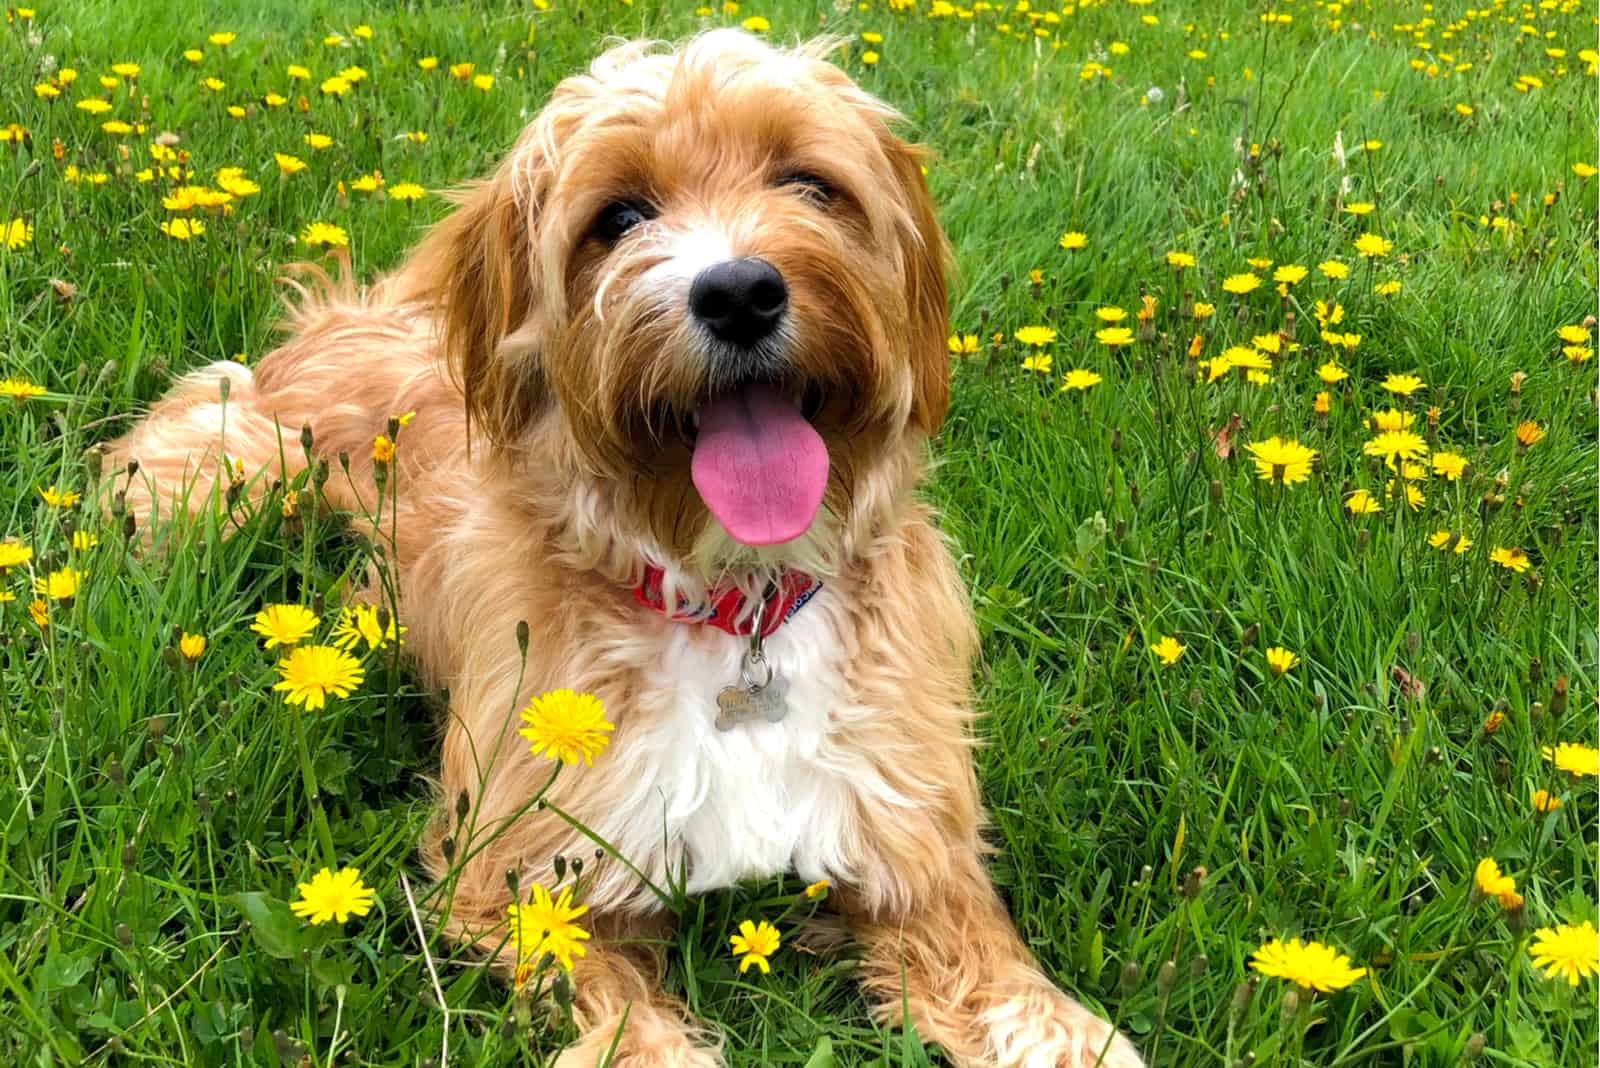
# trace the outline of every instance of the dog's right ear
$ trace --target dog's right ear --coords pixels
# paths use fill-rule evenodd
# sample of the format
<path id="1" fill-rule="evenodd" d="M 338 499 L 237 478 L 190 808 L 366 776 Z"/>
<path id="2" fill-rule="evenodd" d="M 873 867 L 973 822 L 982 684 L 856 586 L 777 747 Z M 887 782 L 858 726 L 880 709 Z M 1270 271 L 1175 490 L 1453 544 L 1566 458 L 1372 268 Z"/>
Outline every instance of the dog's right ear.
<path id="1" fill-rule="evenodd" d="M 493 445 L 518 438 L 548 401 L 547 387 L 531 319 L 536 308 L 531 245 L 534 239 L 532 211 L 515 196 L 511 169 L 503 164 L 493 177 L 471 184 L 456 194 L 457 210 L 432 228 L 413 253 L 406 271 L 415 294 L 433 307 L 446 360 L 465 397 L 469 422 L 476 421 Z"/>

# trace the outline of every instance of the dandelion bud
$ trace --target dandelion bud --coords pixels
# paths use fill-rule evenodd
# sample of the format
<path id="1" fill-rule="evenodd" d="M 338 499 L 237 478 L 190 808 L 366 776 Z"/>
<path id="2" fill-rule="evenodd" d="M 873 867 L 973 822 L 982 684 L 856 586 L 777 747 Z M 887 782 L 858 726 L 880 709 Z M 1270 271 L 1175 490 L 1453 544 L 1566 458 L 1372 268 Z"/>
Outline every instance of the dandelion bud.
<path id="1" fill-rule="evenodd" d="M 1176 982 L 1177 976 L 1177 967 L 1175 961 L 1169 960 L 1160 965 L 1156 979 L 1156 986 L 1159 994 L 1164 998 L 1168 996 Z"/>
<path id="2" fill-rule="evenodd" d="M 124 947 L 131 947 L 133 943 L 134 939 L 133 933 L 130 926 L 126 922 L 121 922 L 115 925 L 114 932 L 118 943 Z"/>
<path id="3" fill-rule="evenodd" d="M 203 819 L 210 820 L 213 814 L 213 805 L 208 793 L 203 790 L 196 795 L 196 810 Z"/>
<path id="4" fill-rule="evenodd" d="M 341 450 L 337 456 L 338 462 L 344 472 L 348 476 L 350 472 L 350 459 L 347 451 Z"/>
<path id="5" fill-rule="evenodd" d="M 1191 962 L 1189 969 L 1190 976 L 1194 978 L 1198 978 L 1204 975 L 1208 967 L 1208 959 L 1206 955 L 1202 954 L 1195 957 Z"/>
<path id="6" fill-rule="evenodd" d="M 441 841 L 440 846 L 443 856 L 447 863 L 453 863 L 456 850 L 456 844 L 454 838 L 450 836 L 447 836 Z"/>
<path id="7" fill-rule="evenodd" d="M 1142 975 L 1141 969 L 1137 962 L 1130 961 L 1123 968 L 1120 974 L 1120 988 L 1124 997 L 1131 995 L 1138 989 Z"/>
<path id="8" fill-rule="evenodd" d="M 1223 486 L 1220 480 L 1214 479 L 1210 481 L 1208 488 L 1208 493 L 1210 500 L 1214 503 L 1220 503 L 1223 497 Z"/>
<path id="9" fill-rule="evenodd" d="M 1281 1005 L 1281 1021 L 1284 1026 L 1288 1026 L 1298 1013 L 1301 1001 L 1300 996 L 1297 990 L 1291 989 L 1285 993 Z"/>
<path id="10" fill-rule="evenodd" d="M 1351 811 L 1352 806 L 1348 797 L 1340 797 L 1338 802 L 1337 809 L 1338 813 L 1341 818 L 1347 818 Z"/>
<path id="11" fill-rule="evenodd" d="M 1492 773 L 1497 784 L 1503 786 L 1508 783 L 1512 769 L 1511 762 L 1504 755 L 1496 758 Z"/>
<path id="12" fill-rule="evenodd" d="M 1148 886 L 1153 879 L 1154 870 L 1151 865 L 1146 864 L 1142 866 L 1139 875 L 1138 884 Z"/>
<path id="13" fill-rule="evenodd" d="M 226 719 L 232 716 L 233 708 L 232 701 L 224 699 L 218 702 L 217 707 L 217 712 L 220 718 Z"/>
<path id="14" fill-rule="evenodd" d="M 1207 869 L 1203 866 L 1195 866 L 1185 877 L 1179 892 L 1186 898 L 1193 899 L 1199 896 L 1208 873 Z"/>
<path id="15" fill-rule="evenodd" d="M 1528 675 L 1529 675 L 1529 681 L 1536 684 L 1542 681 L 1544 672 L 1541 657 L 1535 656 L 1530 659 Z"/>
<path id="16" fill-rule="evenodd" d="M 571 862 L 571 869 L 575 880 L 581 877 L 583 869 L 583 862 L 582 858 L 573 858 Z"/>
<path id="17" fill-rule="evenodd" d="M 1127 532 L 1127 525 L 1125 520 L 1118 519 L 1113 528 L 1112 539 L 1115 543 L 1125 540 Z"/>
<path id="18" fill-rule="evenodd" d="M 509 867 L 505 873 L 505 881 L 514 901 L 521 901 L 520 888 L 520 870 L 516 867 Z"/>
<path id="19" fill-rule="evenodd" d="M 116 785 L 121 786 L 126 784 L 126 774 L 124 769 L 118 758 L 113 756 L 108 765 L 106 771 L 107 778 Z"/>
<path id="20" fill-rule="evenodd" d="M 1120 452 L 1122 448 L 1122 435 L 1120 429 L 1113 431 L 1111 439 L 1111 448 L 1113 452 Z"/>
<path id="21" fill-rule="evenodd" d="M 1252 978 L 1241 983 L 1237 986 L 1231 999 L 1230 1012 L 1236 1021 L 1242 1018 L 1247 1011 L 1256 989 L 1256 981 Z"/>
<path id="22" fill-rule="evenodd" d="M 467 815 L 470 813 L 471 805 L 470 798 L 466 790 L 460 791 L 456 800 L 455 811 L 458 824 L 466 819 Z"/>
<path id="23" fill-rule="evenodd" d="M 1441 749 L 1437 746 L 1432 746 L 1425 752 L 1424 761 L 1425 765 L 1430 766 L 1437 766 L 1443 762 L 1443 755 Z"/>
<path id="24" fill-rule="evenodd" d="M 1474 1032 L 1469 1037 L 1463 1049 L 1462 1056 L 1463 1061 L 1475 1061 L 1482 1055 L 1487 1043 L 1486 1035 L 1482 1032 Z"/>
<path id="25" fill-rule="evenodd" d="M 299 437 L 303 452 L 309 457 L 312 451 L 314 442 L 314 438 L 312 428 L 308 423 L 302 425 Z"/>
<path id="26" fill-rule="evenodd" d="M 1507 928 L 1514 934 L 1519 934 L 1526 928 L 1526 910 L 1524 900 L 1520 894 L 1516 894 L 1508 900 L 1502 898 L 1503 913 Z"/>
<path id="27" fill-rule="evenodd" d="M 529 627 L 526 620 L 519 620 L 516 625 L 516 640 L 520 655 L 525 658 L 527 654 L 529 642 Z"/>
<path id="28" fill-rule="evenodd" d="M 557 883 L 561 882 L 565 878 L 567 867 L 567 862 L 565 857 L 560 854 L 556 854 L 552 859 L 552 869 Z"/>
<path id="29" fill-rule="evenodd" d="M 110 507 L 110 512 L 113 517 L 120 517 L 126 513 L 126 492 L 118 490 L 113 496 Z"/>
<path id="30" fill-rule="evenodd" d="M 165 737 L 167 729 L 167 720 L 163 717 L 158 716 L 151 719 L 148 725 L 148 730 L 150 737 L 158 741 Z"/>
<path id="31" fill-rule="evenodd" d="M 1130 479 L 1128 485 L 1130 503 L 1137 507 L 1140 502 L 1140 492 L 1137 481 Z"/>
<path id="32" fill-rule="evenodd" d="M 1259 634 L 1260 629 L 1259 624 L 1253 623 L 1245 629 L 1240 640 L 1242 650 L 1248 650 L 1253 646 Z"/>
<path id="33" fill-rule="evenodd" d="M 1358 552 L 1364 552 L 1370 543 L 1370 530 L 1364 527 L 1357 532 L 1356 546 Z"/>
<path id="34" fill-rule="evenodd" d="M 1566 712 L 1568 704 L 1568 696 L 1569 686 L 1567 677 L 1565 674 L 1557 676 L 1549 703 L 1549 711 L 1552 717 L 1560 718 Z"/>
<path id="35" fill-rule="evenodd" d="M 1545 706 L 1543 702 L 1535 701 L 1529 706 L 1529 718 L 1531 722 L 1536 723 L 1542 722 L 1545 712 Z"/>
<path id="36" fill-rule="evenodd" d="M 552 983 L 551 992 L 554 999 L 560 1008 L 565 1012 L 570 1012 L 572 1007 L 574 994 L 571 980 L 565 971 L 558 971 Z"/>
<path id="37" fill-rule="evenodd" d="M 137 840 L 130 839 L 121 850 L 120 861 L 124 871 L 132 872 L 137 860 Z"/>
<path id="38" fill-rule="evenodd" d="M 1008 290 L 1011 283 L 1011 278 L 1009 274 L 1002 274 L 998 280 L 999 287 L 1002 293 Z"/>

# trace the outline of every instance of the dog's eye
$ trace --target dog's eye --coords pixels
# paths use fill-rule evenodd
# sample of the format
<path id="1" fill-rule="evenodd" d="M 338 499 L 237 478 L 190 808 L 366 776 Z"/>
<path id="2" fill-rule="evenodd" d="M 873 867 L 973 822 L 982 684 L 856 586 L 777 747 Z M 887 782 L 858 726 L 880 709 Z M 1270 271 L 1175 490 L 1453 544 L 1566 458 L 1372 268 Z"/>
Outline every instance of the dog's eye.
<path id="1" fill-rule="evenodd" d="M 642 201 L 630 200 L 620 200 L 609 203 L 598 215 L 592 229 L 596 236 L 608 244 L 614 244 L 635 227 L 655 216 L 654 208 Z"/>
<path id="2" fill-rule="evenodd" d="M 812 172 L 796 170 L 784 173 L 778 180 L 777 184 L 783 187 L 792 189 L 823 206 L 831 204 L 838 197 L 838 192 L 832 184 L 822 177 Z"/>

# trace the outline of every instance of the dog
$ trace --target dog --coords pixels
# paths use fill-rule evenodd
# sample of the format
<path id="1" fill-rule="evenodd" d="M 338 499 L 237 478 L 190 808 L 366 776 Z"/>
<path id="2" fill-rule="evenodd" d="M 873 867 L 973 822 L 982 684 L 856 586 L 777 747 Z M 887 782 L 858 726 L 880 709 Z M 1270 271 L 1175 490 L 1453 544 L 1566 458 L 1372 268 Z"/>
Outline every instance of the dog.
<path id="1" fill-rule="evenodd" d="M 290 311 L 287 341 L 251 369 L 223 361 L 186 377 L 106 453 L 112 466 L 138 461 L 125 501 L 141 524 L 221 500 L 229 485 L 305 484 L 308 463 L 339 461 L 320 491 L 325 505 L 379 520 L 410 657 L 429 686 L 448 690 L 437 820 L 420 847 L 431 873 L 455 877 L 449 935 L 500 950 L 496 968 L 516 967 L 504 934 L 513 885 L 555 884 L 552 857 L 594 855 L 594 843 L 551 809 L 526 804 L 547 776 L 514 732 L 531 697 L 560 686 L 597 695 L 616 727 L 605 753 L 558 776 L 547 799 L 626 857 L 586 867 L 584 893 L 595 935 L 572 975 L 579 1037 L 557 1063 L 589 1068 L 620 1038 L 613 1064 L 679 1066 L 720 1064 L 718 1042 L 659 987 L 659 961 L 639 945 L 661 934 L 668 914 L 641 877 L 696 893 L 782 872 L 825 881 L 858 946 L 863 987 L 883 1022 L 907 1019 L 957 1065 L 1140 1065 L 1132 1043 L 1048 981 L 1017 934 L 985 871 L 984 819 L 972 757 L 974 624 L 952 553 L 915 493 L 948 403 L 946 244 L 924 181 L 923 151 L 898 137 L 899 116 L 826 60 L 836 41 L 780 49 L 739 31 L 716 29 L 675 48 L 623 42 L 559 85 L 491 176 L 469 186 L 396 270 L 367 289 L 311 293 Z M 409 414 L 378 498 L 372 444 Z"/>

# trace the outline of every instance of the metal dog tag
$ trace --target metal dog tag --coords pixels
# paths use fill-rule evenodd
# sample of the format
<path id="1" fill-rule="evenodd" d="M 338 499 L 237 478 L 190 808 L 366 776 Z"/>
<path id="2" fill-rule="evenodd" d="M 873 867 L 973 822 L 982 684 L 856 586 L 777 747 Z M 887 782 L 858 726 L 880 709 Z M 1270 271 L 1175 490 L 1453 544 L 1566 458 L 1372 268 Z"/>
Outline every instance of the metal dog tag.
<path id="1" fill-rule="evenodd" d="M 741 659 L 739 683 L 721 689 L 717 697 L 718 714 L 714 723 L 718 730 L 727 731 L 743 723 L 759 720 L 775 724 L 785 718 L 788 712 L 786 697 L 788 682 L 777 675 L 760 650 L 745 654 Z"/>

